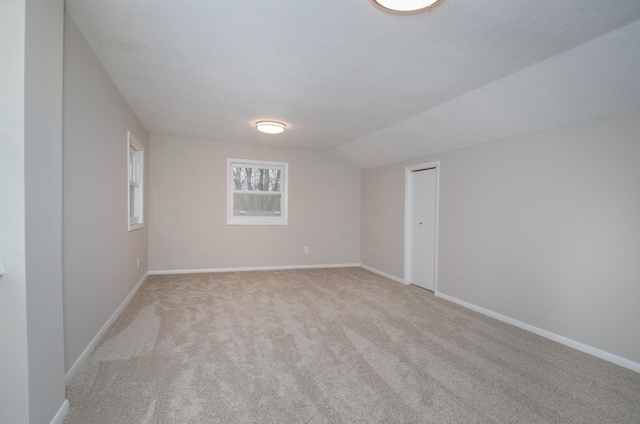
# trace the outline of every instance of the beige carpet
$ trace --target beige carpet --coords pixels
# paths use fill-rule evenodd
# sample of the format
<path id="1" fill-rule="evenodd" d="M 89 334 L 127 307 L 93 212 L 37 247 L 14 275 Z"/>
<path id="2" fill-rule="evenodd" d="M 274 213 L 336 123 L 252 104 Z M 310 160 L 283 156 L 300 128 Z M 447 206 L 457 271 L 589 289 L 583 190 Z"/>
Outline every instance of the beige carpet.
<path id="1" fill-rule="evenodd" d="M 413 286 L 403 286 L 358 268 L 342 269 L 229 273 L 150 277 L 68 387 L 71 408 L 65 423 L 512 423 L 640 423 L 640 375 L 434 297 L 431 293 Z"/>

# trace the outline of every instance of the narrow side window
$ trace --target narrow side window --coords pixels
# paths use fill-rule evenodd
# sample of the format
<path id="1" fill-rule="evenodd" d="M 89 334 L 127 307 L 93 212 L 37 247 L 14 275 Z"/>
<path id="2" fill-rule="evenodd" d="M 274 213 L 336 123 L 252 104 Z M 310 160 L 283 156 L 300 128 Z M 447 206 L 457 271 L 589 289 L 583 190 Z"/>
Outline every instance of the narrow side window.
<path id="1" fill-rule="evenodd" d="M 130 231 L 144 227 L 143 213 L 144 185 L 143 177 L 144 175 L 144 148 L 129 131 L 128 136 L 128 202 L 128 230 Z"/>

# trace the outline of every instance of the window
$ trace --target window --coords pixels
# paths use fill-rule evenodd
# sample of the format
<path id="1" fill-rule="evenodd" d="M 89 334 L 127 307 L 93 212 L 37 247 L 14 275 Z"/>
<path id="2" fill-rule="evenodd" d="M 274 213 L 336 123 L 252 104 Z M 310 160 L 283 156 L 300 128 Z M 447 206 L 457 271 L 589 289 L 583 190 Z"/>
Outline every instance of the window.
<path id="1" fill-rule="evenodd" d="M 228 159 L 227 194 L 227 225 L 287 225 L 287 189 L 288 163 Z"/>
<path id="2" fill-rule="evenodd" d="M 143 216 L 143 211 L 144 187 L 143 183 L 144 169 L 144 148 L 129 131 L 128 136 L 128 196 L 128 230 L 130 231 L 144 227 Z"/>

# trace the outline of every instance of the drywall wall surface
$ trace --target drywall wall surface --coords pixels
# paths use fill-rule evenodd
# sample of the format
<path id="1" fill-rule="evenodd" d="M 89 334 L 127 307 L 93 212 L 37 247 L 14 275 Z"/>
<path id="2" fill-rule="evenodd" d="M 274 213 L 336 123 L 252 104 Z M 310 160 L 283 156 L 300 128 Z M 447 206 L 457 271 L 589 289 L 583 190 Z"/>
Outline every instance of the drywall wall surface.
<path id="1" fill-rule="evenodd" d="M 65 396 L 61 258 L 61 223 L 62 79 L 63 1 L 13 0 L 0 3 L 0 49 L 2 60 L 0 79 L 1 140 L 0 153 L 0 257 L 6 272 L 0 279 L 0 422 L 21 424 L 50 422 L 63 405 Z"/>
<path id="2" fill-rule="evenodd" d="M 29 422 L 29 397 L 26 286 L 25 207 L 25 142 L 24 137 L 25 107 L 24 91 L 25 69 L 25 0 L 0 1 L 0 55 L 2 59 L 0 77 L 0 116 L 2 128 L 0 135 L 0 196 L 2 203 L 0 210 L 0 259 L 6 272 L 0 279 L 0 423 L 25 424 Z"/>
<path id="3" fill-rule="evenodd" d="M 260 145 L 221 143 L 209 140 L 151 135 L 150 266 L 151 271 L 208 269 L 360 263 L 360 171 L 340 158 L 325 152 Z M 285 162 L 289 163 L 289 188 L 288 225 L 226 225 L 227 158 Z M 309 246 L 309 254 L 304 253 L 304 246 Z"/>
<path id="4" fill-rule="evenodd" d="M 640 141 L 640 112 L 621 114 L 503 140 L 364 171 L 363 184 L 363 205 L 398 202 L 404 189 L 403 173 L 406 166 L 422 162 L 440 160 L 439 289 L 442 293 L 534 326 L 636 362 L 640 362 L 640 326 L 640 219 Z M 397 235 L 404 227 L 397 224 L 403 212 L 402 203 L 395 209 L 385 208 L 380 214 L 376 208 L 363 207 L 363 263 L 400 277 L 403 258 L 393 253 L 401 247 Z M 376 231 L 392 231 L 394 243 L 378 241 L 366 234 Z M 380 191 L 369 187 L 383 176 L 398 182 L 392 187 L 382 185 Z M 392 254 L 393 264 L 382 261 Z"/>
<path id="5" fill-rule="evenodd" d="M 126 103 L 103 69 L 72 20 L 65 14 L 64 77 L 63 205 L 63 267 L 65 346 L 65 363 L 67 372 L 103 326 L 147 271 L 148 225 L 132 232 L 128 232 L 128 155 L 127 134 L 129 130 L 145 147 L 148 156 L 148 134 Z M 148 162 L 144 172 L 148 182 Z M 148 204 L 148 191 L 144 203 Z"/>
<path id="6" fill-rule="evenodd" d="M 29 407 L 31 423 L 49 423 L 61 407 L 65 398 L 62 275 L 62 110 L 64 1 L 36 0 L 26 2 L 25 113 L 25 175 L 27 318 L 29 361 Z"/>
<path id="7" fill-rule="evenodd" d="M 404 274 L 404 219 L 405 195 L 404 182 L 405 176 L 404 167 L 390 165 L 362 170 L 362 186 L 361 251 L 362 263 L 396 277 L 402 279 Z"/>

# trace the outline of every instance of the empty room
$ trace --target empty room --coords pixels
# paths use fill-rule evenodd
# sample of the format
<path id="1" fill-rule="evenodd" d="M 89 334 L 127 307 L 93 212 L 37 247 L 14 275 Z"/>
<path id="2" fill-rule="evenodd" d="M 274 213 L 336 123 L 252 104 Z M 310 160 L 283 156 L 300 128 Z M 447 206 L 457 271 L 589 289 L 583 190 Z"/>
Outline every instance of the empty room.
<path id="1" fill-rule="evenodd" d="M 640 1 L 546 0 L 352 0 L 298 1 L 2 0 L 0 14 L 2 142 L 0 156 L 0 424 L 209 423 L 640 423 Z"/>

